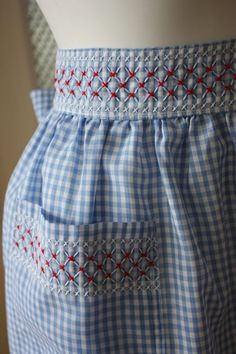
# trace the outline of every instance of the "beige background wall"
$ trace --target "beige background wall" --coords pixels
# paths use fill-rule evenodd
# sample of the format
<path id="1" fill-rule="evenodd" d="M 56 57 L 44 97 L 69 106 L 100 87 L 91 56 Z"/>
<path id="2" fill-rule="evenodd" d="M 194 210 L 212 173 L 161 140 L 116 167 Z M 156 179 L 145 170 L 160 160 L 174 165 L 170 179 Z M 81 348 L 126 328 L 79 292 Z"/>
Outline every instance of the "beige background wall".
<path id="1" fill-rule="evenodd" d="M 2 216 L 4 196 L 8 180 L 13 169 L 19 157 L 37 125 L 36 117 L 35 117 L 29 96 L 30 90 L 36 87 L 31 58 L 31 50 L 24 9 L 26 0 L 1 0 L 0 23 L 0 75 L 1 79 L 0 90 L 0 187 L 0 221 L 2 226 Z M 9 354 L 8 348 L 6 326 L 4 295 L 3 270 L 2 256 L 0 247 L 0 354 Z"/>

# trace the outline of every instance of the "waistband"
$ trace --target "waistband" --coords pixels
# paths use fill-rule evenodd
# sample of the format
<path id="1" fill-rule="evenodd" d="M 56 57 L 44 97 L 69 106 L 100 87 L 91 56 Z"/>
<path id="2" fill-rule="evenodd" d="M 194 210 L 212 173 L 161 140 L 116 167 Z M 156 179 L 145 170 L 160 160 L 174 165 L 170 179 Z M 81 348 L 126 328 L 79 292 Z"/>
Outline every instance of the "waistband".
<path id="1" fill-rule="evenodd" d="M 95 48 L 57 49 L 54 81 L 55 93 L 53 104 L 55 110 L 92 117 L 115 119 L 142 119 L 167 118 L 187 115 L 226 111 L 236 108 L 236 38 L 224 40 L 183 45 L 164 46 L 141 48 Z"/>

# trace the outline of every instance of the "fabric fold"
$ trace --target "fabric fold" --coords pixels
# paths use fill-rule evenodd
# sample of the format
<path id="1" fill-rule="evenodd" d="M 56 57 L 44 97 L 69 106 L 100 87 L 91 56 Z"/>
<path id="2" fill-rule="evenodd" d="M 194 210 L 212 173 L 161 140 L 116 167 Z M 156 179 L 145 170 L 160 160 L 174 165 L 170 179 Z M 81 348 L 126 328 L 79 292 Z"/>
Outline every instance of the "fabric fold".
<path id="1" fill-rule="evenodd" d="M 48 113 L 52 107 L 55 93 L 55 89 L 54 87 L 52 88 L 42 88 L 34 89 L 29 92 L 29 94 L 33 107 L 38 123 L 39 123 L 43 122 L 46 118 Z"/>

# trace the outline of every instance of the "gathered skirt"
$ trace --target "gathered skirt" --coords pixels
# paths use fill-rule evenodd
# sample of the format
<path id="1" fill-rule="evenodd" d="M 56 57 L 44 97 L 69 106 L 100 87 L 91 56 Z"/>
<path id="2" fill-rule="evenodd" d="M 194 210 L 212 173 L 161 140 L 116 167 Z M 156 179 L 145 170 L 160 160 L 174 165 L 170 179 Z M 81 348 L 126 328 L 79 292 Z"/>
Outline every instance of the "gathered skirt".
<path id="1" fill-rule="evenodd" d="M 90 48 L 58 49 L 56 54 L 54 86 L 50 89 L 35 89 L 30 93 L 38 120 L 37 127 L 23 151 L 9 179 L 4 203 L 2 247 L 3 251 L 8 336 L 10 354 L 236 354 L 236 39 L 225 39 L 220 41 L 150 48 Z"/>

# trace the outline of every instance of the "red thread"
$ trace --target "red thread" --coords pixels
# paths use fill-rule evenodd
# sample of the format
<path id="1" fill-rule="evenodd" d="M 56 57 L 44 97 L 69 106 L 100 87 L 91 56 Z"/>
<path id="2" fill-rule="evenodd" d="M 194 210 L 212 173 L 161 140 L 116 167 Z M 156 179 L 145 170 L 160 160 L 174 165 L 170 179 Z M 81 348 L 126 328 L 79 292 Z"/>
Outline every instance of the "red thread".
<path id="1" fill-rule="evenodd" d="M 179 79 L 178 81 L 178 85 L 182 86 L 184 84 L 184 80 L 183 79 Z"/>
<path id="2" fill-rule="evenodd" d="M 141 252 L 140 256 L 143 257 L 147 257 L 147 252 L 145 251 L 146 252 Z"/>
<path id="3" fill-rule="evenodd" d="M 144 86 L 144 82 L 139 82 L 138 86 L 139 84 L 139 88 L 143 88 Z"/>
<path id="4" fill-rule="evenodd" d="M 135 72 L 131 71 L 133 72 L 129 71 L 130 78 L 133 78 L 135 76 Z"/>
<path id="5" fill-rule="evenodd" d="M 115 77 L 116 76 L 116 72 L 112 71 L 111 73 L 110 71 L 110 77 Z"/>
<path id="6" fill-rule="evenodd" d="M 203 83 L 203 78 L 201 77 L 199 77 L 197 81 L 197 83 Z"/>
<path id="7" fill-rule="evenodd" d="M 71 262 L 74 262 L 75 261 L 75 257 L 73 256 L 68 256 L 68 260 Z"/>
<path id="8" fill-rule="evenodd" d="M 152 260 L 151 259 L 148 263 L 148 264 L 150 267 L 154 267 L 155 266 L 155 262 Z"/>
<path id="9" fill-rule="evenodd" d="M 84 252 L 85 260 L 95 262 L 90 270 L 90 265 L 85 264 L 85 266 L 80 265 L 78 269 L 79 274 L 85 272 L 88 283 L 95 282 L 95 279 L 93 275 L 96 275 L 99 270 L 104 274 L 105 279 L 111 279 L 113 274 L 111 267 L 121 271 L 121 278 L 126 278 L 128 277 L 133 278 L 132 269 L 127 269 L 128 263 L 134 268 L 138 268 L 139 272 L 134 273 L 134 276 L 137 277 L 137 273 L 141 275 L 145 275 L 147 269 L 140 269 L 141 265 L 141 257 L 148 257 L 148 249 L 141 249 L 139 253 L 139 260 L 133 260 L 133 251 L 134 253 L 134 258 L 139 249 L 125 249 L 125 244 L 122 248 L 117 249 L 120 254 L 118 257 L 124 256 L 118 263 L 109 262 L 109 266 L 107 262 L 103 263 L 103 260 L 108 259 L 112 260 L 113 256 L 112 250 L 102 250 L 100 255 L 104 258 L 97 263 L 94 254 L 88 255 Z M 73 282 L 76 278 L 76 271 L 74 270 L 70 273 L 67 272 L 66 267 L 66 261 L 63 265 L 56 262 L 52 265 L 52 262 L 50 265 L 50 259 L 45 259 L 45 255 L 47 250 L 42 244 L 42 243 L 39 239 L 36 243 L 36 248 L 35 252 L 30 253 L 30 258 L 32 258 L 34 263 L 39 267 L 41 273 L 45 273 L 46 269 L 44 267 L 49 266 L 49 275 L 53 278 L 58 278 L 58 271 L 63 271 L 64 273 L 63 277 L 59 278 L 61 285 L 65 286 L 68 284 L 68 280 Z M 23 234 L 18 236 L 24 247 L 19 248 L 19 242 L 14 239 L 14 242 L 19 251 L 24 250 L 27 254 L 28 250 L 24 245 L 25 237 Z M 66 249 L 63 254 L 67 258 L 68 262 L 77 262 L 77 253 L 73 254 L 68 254 Z M 147 258 L 149 268 L 157 266 L 154 260 Z M 57 253 L 51 252 L 51 259 L 57 259 Z M 29 245 L 33 246 L 35 241 L 31 239 Z M 101 281 L 99 272 L 98 279 L 98 286 Z M 92 268 L 94 273 L 94 274 L 89 274 Z M 38 237 L 37 235 L 33 237 L 36 241 Z M 26 232 L 32 231 L 32 229 L 27 229 Z M 96 252 L 96 246 L 93 251 Z M 87 266 L 88 272 L 85 271 Z M 60 253 L 60 257 L 61 259 L 62 253 Z M 124 262 L 124 267 L 121 266 Z M 146 264 L 143 268 L 146 268 Z M 40 247 L 40 250 L 37 248 Z"/>
<path id="10" fill-rule="evenodd" d="M 154 72 L 150 71 L 152 72 L 149 71 L 147 75 L 148 78 L 152 77 L 153 75 L 154 77 Z"/>
<path id="11" fill-rule="evenodd" d="M 168 96 L 173 96 L 174 94 L 174 90 L 172 89 L 170 90 L 168 90 Z"/>
<path id="12" fill-rule="evenodd" d="M 87 257 L 88 261 L 94 261 L 94 256 L 91 255 Z"/>
<path id="13" fill-rule="evenodd" d="M 75 68 L 69 68 L 72 70 L 65 70 L 65 68 L 60 69 L 56 68 L 55 72 L 54 81 L 57 88 L 57 92 L 64 95 L 68 94 L 76 96 L 76 88 L 82 85 L 82 81 L 70 81 L 72 76 L 75 75 Z M 148 79 L 156 75 L 157 83 L 158 87 L 166 87 L 167 96 L 174 96 L 175 89 L 172 80 L 169 86 L 168 78 L 174 75 L 176 70 L 173 68 L 168 68 L 168 71 L 163 65 L 163 69 L 167 74 L 164 80 L 158 80 L 155 70 L 146 70 L 147 81 L 143 82 L 137 82 L 136 84 L 139 89 L 143 88 L 149 84 Z M 137 71 L 134 67 L 132 71 L 127 67 L 125 73 L 127 77 L 122 77 L 122 81 L 118 70 L 110 71 L 109 67 L 104 69 L 107 70 L 107 74 L 112 78 L 117 77 L 117 84 L 119 89 L 123 89 L 127 87 L 127 80 L 136 76 L 138 70 L 142 71 L 137 65 Z M 88 100 L 92 97 L 100 97 L 101 102 L 103 100 L 103 96 L 99 94 L 99 90 L 96 88 L 91 94 L 87 95 L 88 91 L 82 91 L 82 96 L 88 96 Z M 200 69 L 204 69 L 208 73 L 214 72 L 213 71 L 214 66 L 219 64 L 206 65 L 203 63 L 198 65 Z M 230 78 L 226 75 L 223 89 L 227 91 L 232 90 L 232 85 L 228 82 Z M 212 75 L 212 79 L 218 82 L 223 81 L 224 77 L 224 73 L 220 75 Z M 222 67 L 227 71 L 232 70 L 232 63 L 221 63 Z M 59 87 L 59 82 L 66 73 L 67 78 L 64 78 L 65 87 L 68 87 L 68 90 Z M 98 69 L 94 70 L 92 74 L 94 78 L 98 77 L 102 78 L 104 71 L 103 69 L 100 76 Z M 112 98 L 117 98 L 118 101 L 126 98 L 124 96 L 118 97 L 116 91 L 110 93 Z M 176 86 L 184 86 L 184 78 L 176 79 Z M 198 84 L 204 84 L 203 77 L 193 77 Z M 127 97 L 130 99 L 136 97 L 136 91 L 132 92 L 127 92 Z M 194 74 L 194 66 L 190 66 L 186 68 L 188 74 Z M 148 97 L 154 97 L 154 91 L 147 89 L 146 93 Z M 191 88 L 185 88 L 188 95 L 194 94 L 193 89 Z M 100 87 L 104 88 L 108 88 L 108 82 L 101 82 Z M 92 79 L 85 84 L 92 89 L 93 86 L 93 81 Z M 207 93 L 213 92 L 213 88 L 206 88 Z M 86 70 L 82 70 L 82 77 L 86 76 L 87 74 Z M 200 99 L 202 94 L 200 91 L 195 93 Z M 231 73 L 234 80 L 236 80 L 236 73 Z M 73 86 L 70 91 L 69 88 L 70 84 Z M 124 73 L 122 69 L 120 73 Z M 59 73 L 61 73 L 61 77 L 59 77 Z M 97 85 L 97 80 L 94 81 Z M 167 84 L 163 84 L 167 81 Z M 150 83 L 152 86 L 152 81 Z"/>
<path id="14" fill-rule="evenodd" d="M 207 87 L 207 93 L 209 93 L 213 92 L 213 88 L 211 87 Z"/>
<path id="15" fill-rule="evenodd" d="M 221 81 L 222 79 L 222 75 L 218 75 L 217 77 L 216 75 L 216 81 Z"/>
<path id="16" fill-rule="evenodd" d="M 126 84 L 127 83 L 122 82 L 121 84 L 120 82 L 120 88 L 125 88 Z"/>
<path id="17" fill-rule="evenodd" d="M 62 264 L 60 265 L 60 269 L 64 271 L 65 270 L 65 266 L 66 265 Z"/>
<path id="18" fill-rule="evenodd" d="M 191 68 L 188 68 L 187 70 L 189 74 L 192 74 L 194 70 L 192 66 Z"/>
<path id="19" fill-rule="evenodd" d="M 174 74 L 174 70 L 168 70 L 167 74 L 169 75 L 167 76 L 173 76 Z"/>
<path id="20" fill-rule="evenodd" d="M 130 252 L 125 252 L 125 257 L 127 260 L 130 256 Z"/>
<path id="21" fill-rule="evenodd" d="M 73 277 L 70 273 L 69 275 L 69 279 L 70 281 L 74 281 L 74 275 Z"/>
<path id="22" fill-rule="evenodd" d="M 232 88 L 232 86 L 230 85 L 225 85 L 224 87 L 226 91 L 230 91 Z"/>
<path id="23" fill-rule="evenodd" d="M 189 88 L 188 90 L 187 88 L 187 93 L 188 95 L 192 95 L 194 91 L 193 92 L 193 88 Z"/>
<path id="24" fill-rule="evenodd" d="M 91 276 L 88 277 L 88 282 L 93 282 L 94 280 L 95 279 Z"/>
<path id="25" fill-rule="evenodd" d="M 102 87 L 108 87 L 108 82 L 102 82 Z"/>

